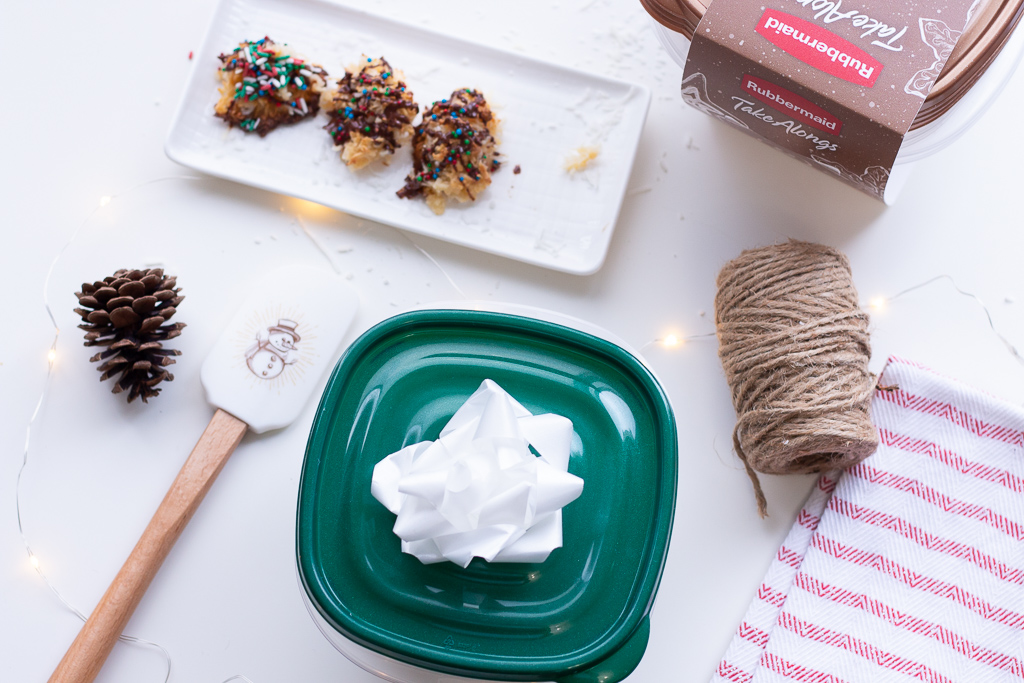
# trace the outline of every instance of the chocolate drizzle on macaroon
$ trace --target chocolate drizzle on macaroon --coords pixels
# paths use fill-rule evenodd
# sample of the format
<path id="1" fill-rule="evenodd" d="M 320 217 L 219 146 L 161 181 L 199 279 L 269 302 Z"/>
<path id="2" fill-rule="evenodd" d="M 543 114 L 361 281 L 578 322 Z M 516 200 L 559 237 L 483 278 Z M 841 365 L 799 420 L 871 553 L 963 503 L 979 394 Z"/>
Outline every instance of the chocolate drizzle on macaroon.
<path id="1" fill-rule="evenodd" d="M 364 56 L 360 65 L 347 70 L 336 86 L 321 96 L 321 105 L 328 113 L 330 120 L 325 127 L 341 153 L 342 160 L 353 169 L 359 169 L 385 154 L 393 154 L 396 148 L 408 141 L 413 133 L 412 121 L 419 109 L 402 78 L 383 57 L 372 59 Z"/>
<path id="2" fill-rule="evenodd" d="M 326 84 L 324 79 L 327 73 L 324 69 L 292 55 L 286 47 L 276 45 L 268 36 L 256 41 L 244 41 L 232 51 L 220 55 L 221 98 L 215 106 L 215 115 L 247 132 L 256 132 L 262 137 L 282 123 L 289 123 L 314 116 L 318 110 L 321 91 Z"/>
<path id="3" fill-rule="evenodd" d="M 408 198 L 424 195 L 428 205 L 436 214 L 444 213 L 447 198 L 453 198 L 461 202 L 474 201 L 491 183 L 491 174 L 500 167 L 495 139 L 498 123 L 483 95 L 475 90 L 467 88 L 454 91 L 450 98 L 435 102 L 415 130 L 413 141 L 413 170 L 407 177 L 405 186 L 397 192 L 399 197 Z"/>

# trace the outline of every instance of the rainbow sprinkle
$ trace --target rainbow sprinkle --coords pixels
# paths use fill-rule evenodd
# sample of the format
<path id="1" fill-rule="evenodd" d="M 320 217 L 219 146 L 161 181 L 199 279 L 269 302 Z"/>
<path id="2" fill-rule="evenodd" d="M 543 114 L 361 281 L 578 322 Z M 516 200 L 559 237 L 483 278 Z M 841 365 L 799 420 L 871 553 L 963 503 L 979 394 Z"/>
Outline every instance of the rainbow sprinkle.
<path id="1" fill-rule="evenodd" d="M 305 91 L 309 89 L 309 80 L 315 76 L 326 77 L 326 71 L 320 67 L 275 50 L 276 46 L 268 36 L 256 41 L 247 41 L 229 53 L 218 56 L 223 64 L 221 71 L 234 72 L 242 77 L 241 83 L 236 84 L 234 98 L 252 101 L 260 97 L 268 96 L 282 90 L 292 90 Z M 294 109 L 293 113 L 307 114 L 309 110 L 304 98 L 293 98 L 289 96 L 276 98 Z"/>

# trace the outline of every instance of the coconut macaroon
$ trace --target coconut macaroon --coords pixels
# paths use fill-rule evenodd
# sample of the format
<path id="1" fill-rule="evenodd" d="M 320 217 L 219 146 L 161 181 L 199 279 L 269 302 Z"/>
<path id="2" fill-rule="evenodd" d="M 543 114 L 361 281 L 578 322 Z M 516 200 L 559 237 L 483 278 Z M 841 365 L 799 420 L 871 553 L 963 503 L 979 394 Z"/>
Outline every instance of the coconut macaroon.
<path id="1" fill-rule="evenodd" d="M 215 106 L 215 115 L 247 132 L 256 132 L 262 137 L 279 125 L 296 122 L 314 116 L 319 108 L 320 94 L 326 86 L 326 70 L 293 55 L 286 45 L 278 46 L 268 36 L 259 40 L 243 42 L 231 52 L 219 55 L 220 62 L 221 97 Z"/>
<path id="2" fill-rule="evenodd" d="M 408 198 L 422 195 L 433 212 L 439 215 L 444 212 L 449 198 L 461 202 L 474 201 L 491 183 L 491 174 L 501 166 L 496 149 L 496 137 L 499 120 L 494 116 L 483 95 L 475 90 L 467 88 L 456 90 L 449 98 L 434 103 L 415 130 L 413 141 L 413 170 L 407 177 L 405 186 L 397 192 L 399 197 Z"/>
<path id="3" fill-rule="evenodd" d="M 396 72 L 384 58 L 372 59 L 363 55 L 360 63 L 347 69 L 343 78 L 335 86 L 321 94 L 320 105 L 328 114 L 330 121 L 325 127 L 331 136 L 343 162 L 351 169 L 358 170 L 381 157 L 387 164 L 387 155 L 393 154 L 396 148 L 409 141 L 413 134 L 412 122 L 419 109 L 405 83 L 401 72 Z"/>

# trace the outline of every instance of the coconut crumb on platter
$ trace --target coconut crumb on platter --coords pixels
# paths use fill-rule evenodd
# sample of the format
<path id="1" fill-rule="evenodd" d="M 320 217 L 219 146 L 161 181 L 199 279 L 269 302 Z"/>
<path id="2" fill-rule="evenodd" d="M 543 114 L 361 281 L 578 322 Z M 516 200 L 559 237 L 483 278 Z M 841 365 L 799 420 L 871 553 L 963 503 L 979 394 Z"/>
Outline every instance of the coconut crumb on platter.
<path id="1" fill-rule="evenodd" d="M 566 158 L 563 167 L 570 175 L 585 170 L 593 160 L 597 158 L 600 152 L 600 148 L 596 146 L 584 145 L 573 150 Z"/>

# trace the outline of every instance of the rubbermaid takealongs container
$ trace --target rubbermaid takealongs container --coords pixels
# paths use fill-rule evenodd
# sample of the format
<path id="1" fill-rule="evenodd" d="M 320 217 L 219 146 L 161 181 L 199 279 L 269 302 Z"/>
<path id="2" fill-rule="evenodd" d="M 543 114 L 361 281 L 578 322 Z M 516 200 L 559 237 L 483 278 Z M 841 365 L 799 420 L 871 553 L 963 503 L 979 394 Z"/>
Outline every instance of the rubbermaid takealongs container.
<path id="1" fill-rule="evenodd" d="M 892 203 L 907 179 L 912 164 L 947 147 L 978 121 L 1012 76 L 1024 53 L 1024 31 L 1015 30 L 1024 12 L 1024 0 L 981 0 L 950 58 L 901 146 L 885 192 L 885 203 Z M 677 64 L 684 69 L 693 32 L 700 17 L 692 14 L 698 11 L 702 16 L 705 7 L 696 0 L 639 0 L 651 15 L 653 28 L 658 40 Z"/>
<path id="2" fill-rule="evenodd" d="M 973 86 L 1002 50 L 1024 12 L 1024 0 L 978 0 L 973 8 L 967 25 L 948 58 L 944 67 L 912 126 L 916 128 L 933 121 L 946 112 Z M 689 41 L 696 28 L 711 0 L 639 0 L 647 11 L 661 25 Z M 941 49 L 943 45 L 935 44 L 934 49 Z"/>
<path id="3" fill-rule="evenodd" d="M 596 336 L 531 317 L 470 310 L 420 310 L 390 318 L 362 335 L 341 359 L 325 391 L 309 438 L 300 486 L 297 527 L 298 570 L 306 605 L 323 634 L 356 664 L 388 680 L 410 683 L 473 680 L 614 683 L 629 674 L 642 659 L 649 632 L 649 614 L 663 569 L 675 506 L 677 443 L 671 404 L 653 375 L 631 352 Z M 574 422 L 574 437 L 569 471 L 585 479 L 583 495 L 563 510 L 564 545 L 541 564 L 472 562 L 466 570 L 448 562 L 426 565 L 400 551 L 399 540 L 391 531 L 396 518 L 370 495 L 370 479 L 375 462 L 407 444 L 435 438 L 456 409 L 489 377 L 532 411 L 561 413 Z"/>

